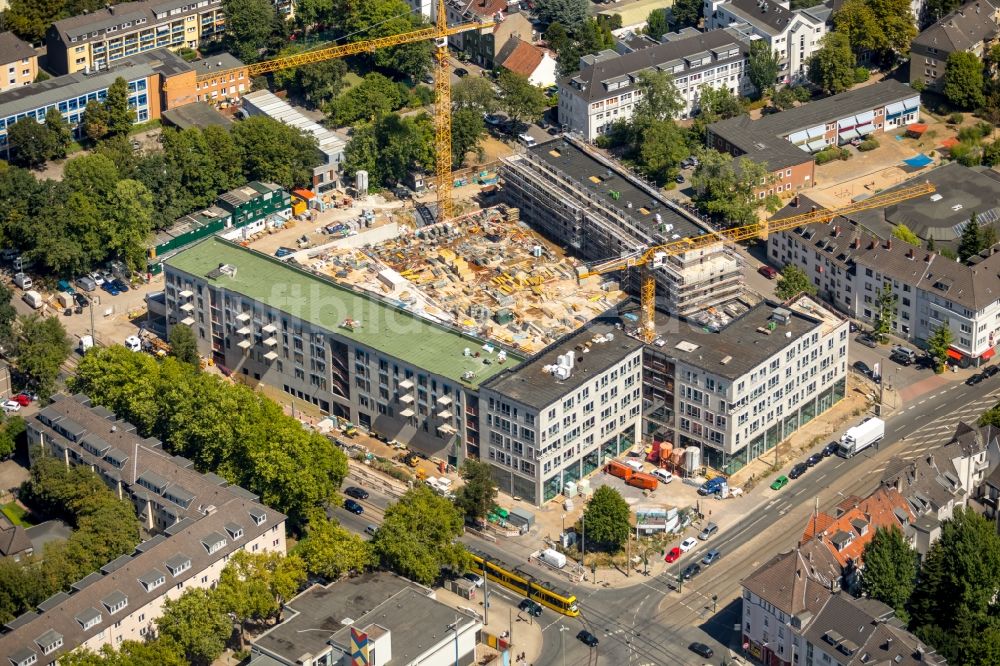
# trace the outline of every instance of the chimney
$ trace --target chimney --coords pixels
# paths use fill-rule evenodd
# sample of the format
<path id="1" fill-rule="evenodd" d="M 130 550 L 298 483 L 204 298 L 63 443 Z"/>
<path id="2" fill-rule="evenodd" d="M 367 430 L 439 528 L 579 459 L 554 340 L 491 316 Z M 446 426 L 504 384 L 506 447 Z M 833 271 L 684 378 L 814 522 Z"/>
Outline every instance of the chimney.
<path id="1" fill-rule="evenodd" d="M 869 244 L 867 249 L 870 250 L 874 250 L 876 247 L 876 243 L 874 238 L 870 239 Z"/>
<path id="2" fill-rule="evenodd" d="M 932 260 L 931 259 L 932 255 L 929 253 L 925 255 L 924 261 L 928 263 Z"/>
<path id="3" fill-rule="evenodd" d="M 891 237 L 886 240 L 886 244 L 885 246 L 887 250 L 891 250 L 892 248 L 892 242 Z"/>
<path id="4" fill-rule="evenodd" d="M 798 208 L 799 204 L 799 196 L 797 193 L 793 198 L 791 203 L 792 207 Z"/>
<path id="5" fill-rule="evenodd" d="M 833 237 L 839 237 L 841 233 L 841 228 L 838 224 L 833 227 Z"/>
<path id="6" fill-rule="evenodd" d="M 909 249 L 906 255 L 907 259 L 913 260 L 915 257 L 915 253 L 913 249 Z"/>
<path id="7" fill-rule="evenodd" d="M 860 237 L 855 237 L 851 244 L 851 248 L 855 249 L 859 249 L 861 246 L 861 241 Z"/>

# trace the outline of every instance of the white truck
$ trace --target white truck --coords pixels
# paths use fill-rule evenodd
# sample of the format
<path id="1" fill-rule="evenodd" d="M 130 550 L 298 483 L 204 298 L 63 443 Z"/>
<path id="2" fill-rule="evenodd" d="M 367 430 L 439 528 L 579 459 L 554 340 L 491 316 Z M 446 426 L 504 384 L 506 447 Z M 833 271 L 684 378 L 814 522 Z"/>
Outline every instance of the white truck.
<path id="1" fill-rule="evenodd" d="M 538 554 L 538 559 L 552 567 L 557 569 L 561 569 L 566 566 L 567 559 L 565 555 L 553 549 L 549 548 L 542 551 Z"/>
<path id="2" fill-rule="evenodd" d="M 885 422 L 881 419 L 872 417 L 858 425 L 850 428 L 842 435 L 837 453 L 840 457 L 850 458 L 871 445 L 883 439 L 885 432 Z"/>

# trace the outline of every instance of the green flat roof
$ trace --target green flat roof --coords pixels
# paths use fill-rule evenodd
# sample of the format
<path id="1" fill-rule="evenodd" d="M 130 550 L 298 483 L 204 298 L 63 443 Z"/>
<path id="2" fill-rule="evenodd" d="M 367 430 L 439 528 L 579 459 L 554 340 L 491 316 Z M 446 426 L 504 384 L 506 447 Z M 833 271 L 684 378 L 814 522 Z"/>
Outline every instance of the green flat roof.
<path id="1" fill-rule="evenodd" d="M 234 293 L 240 294 L 410 364 L 467 386 L 475 387 L 505 369 L 520 363 L 524 358 L 509 351 L 505 364 L 497 363 L 498 344 L 491 341 L 492 354 L 482 350 L 486 341 L 425 319 L 407 311 L 280 261 L 213 236 L 165 260 L 165 264 Z M 235 277 L 225 274 L 209 277 L 222 263 L 236 267 Z M 361 323 L 352 330 L 341 326 L 347 318 Z M 470 381 L 461 378 L 468 370 L 475 374 Z M 465 348 L 471 349 L 473 356 L 464 356 Z"/>

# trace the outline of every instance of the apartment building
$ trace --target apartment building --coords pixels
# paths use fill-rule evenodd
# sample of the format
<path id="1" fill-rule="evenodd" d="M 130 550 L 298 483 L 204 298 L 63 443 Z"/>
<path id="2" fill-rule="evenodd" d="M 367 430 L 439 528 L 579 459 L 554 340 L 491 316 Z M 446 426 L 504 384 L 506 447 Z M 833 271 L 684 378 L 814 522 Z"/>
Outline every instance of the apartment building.
<path id="1" fill-rule="evenodd" d="M 782 194 L 813 186 L 815 182 L 815 163 L 812 154 L 832 145 L 842 145 L 853 140 L 901 129 L 919 118 L 920 96 L 909 86 L 893 80 L 885 80 L 875 84 L 828 97 L 790 110 L 764 116 L 756 120 L 744 115 L 714 123 L 708 127 L 707 145 L 737 157 L 743 156 L 768 166 L 774 179 L 757 193 L 762 197 L 772 194 Z"/>
<path id="2" fill-rule="evenodd" d="M 232 73 L 232 80 L 207 82 L 203 85 L 196 82 L 196 71 L 201 65 L 197 63 L 188 63 L 168 50 L 162 50 L 139 54 L 118 62 L 110 68 L 88 74 L 81 72 L 61 76 L 0 92 L 0 147 L 6 145 L 7 129 L 19 120 L 29 117 L 42 123 L 48 110 L 58 109 L 72 129 L 76 138 L 81 137 L 83 114 L 88 102 L 103 101 L 111 84 L 120 76 L 127 82 L 129 90 L 128 103 L 135 112 L 135 123 L 141 123 L 159 119 L 163 111 L 183 106 L 225 91 L 226 96 L 235 96 L 250 83 L 244 70 Z M 225 53 L 224 61 L 243 64 Z"/>
<path id="3" fill-rule="evenodd" d="M 0 93 L 18 87 L 33 83 L 38 74 L 38 59 L 37 54 L 30 44 L 26 43 L 11 32 L 2 32 L 0 36 L 0 71 L 7 75 L 0 75 Z"/>
<path id="4" fill-rule="evenodd" d="M 503 159 L 500 171 L 505 183 L 502 193 L 507 203 L 518 208 L 522 219 L 584 261 L 601 261 L 626 256 L 652 246 L 707 233 L 698 220 L 666 198 L 654 187 L 640 180 L 578 140 L 565 136 Z M 680 316 L 692 316 L 711 307 L 721 306 L 739 295 L 742 289 L 742 278 L 737 257 L 721 243 L 706 248 L 661 258 L 652 268 L 657 284 L 657 306 Z M 622 280 L 635 282 L 635 276 L 625 273 Z M 638 285 L 633 283 L 630 287 L 637 293 Z"/>
<path id="5" fill-rule="evenodd" d="M 224 31 L 225 19 L 221 0 L 143 0 L 138 2 L 126 2 L 57 21 L 47 31 L 46 40 L 49 68 L 58 74 L 71 74 L 105 68 L 129 56 L 159 48 L 198 48 L 202 42 L 216 38 Z"/>
<path id="6" fill-rule="evenodd" d="M 561 493 L 571 496 L 576 492 L 566 490 L 639 441 L 642 412 L 641 388 L 643 343 L 628 336 L 610 319 L 599 319 L 554 343 L 521 365 L 504 371 L 480 387 L 480 432 L 489 433 L 481 458 L 492 465 L 494 477 L 500 489 L 538 506 Z"/>
<path id="7" fill-rule="evenodd" d="M 97 652 L 104 645 L 117 646 L 124 640 L 140 641 L 156 629 L 154 622 L 161 614 L 165 600 L 178 598 L 186 589 L 214 587 L 229 557 L 240 548 L 249 552 L 285 552 L 285 516 L 261 504 L 253 494 L 214 475 L 197 473 L 190 461 L 164 453 L 158 441 L 139 437 L 134 427 L 103 408 L 93 406 L 85 396 L 60 396 L 27 422 L 29 444 L 38 447 L 36 455 L 55 456 L 68 465 L 89 465 L 110 487 L 133 502 L 147 531 L 155 535 L 137 546 L 134 552 L 116 559 L 72 585 L 69 592 L 59 592 L 32 610 L 4 625 L 0 638 L 0 651 L 15 666 L 54 662 L 78 646 Z"/>
<path id="8" fill-rule="evenodd" d="M 742 641 L 747 654 L 758 662 L 773 666 L 792 666 L 796 664 L 891 664 L 905 666 L 944 666 L 947 661 L 908 632 L 889 606 L 871 599 L 855 598 L 840 590 L 839 566 L 826 547 L 811 539 L 794 550 L 778 554 L 743 580 Z"/>
<path id="9" fill-rule="evenodd" d="M 468 610 L 459 610 L 438 600 L 433 590 L 386 572 L 377 572 L 322 585 L 313 585 L 287 603 L 283 610 L 284 619 L 254 639 L 250 648 L 250 666 L 296 666 L 307 664 L 327 666 L 350 664 L 352 655 L 362 654 L 369 658 L 364 663 L 406 666 L 459 664 L 466 666 L 476 663 L 477 633 L 484 627 L 478 617 Z"/>
<path id="10" fill-rule="evenodd" d="M 717 30 L 705 33 L 671 33 L 662 37 L 661 43 L 622 54 L 610 49 L 580 58 L 580 71 L 559 81 L 559 121 L 591 142 L 606 133 L 615 121 L 628 121 L 642 94 L 637 85 L 641 71 L 665 71 L 671 74 L 684 105 L 678 116 L 687 118 L 698 111 L 701 91 L 707 88 L 724 88 L 739 96 L 749 95 L 753 88 L 746 73 L 749 41 L 737 32 L 730 30 Z"/>
<path id="11" fill-rule="evenodd" d="M 478 389 L 481 383 L 523 359 L 518 354 L 441 323 L 420 317 L 387 301 L 213 236 L 164 260 L 167 329 L 178 323 L 193 327 L 200 352 L 240 380 L 252 384 L 263 383 L 319 408 L 324 413 L 345 418 L 389 439 L 394 439 L 428 455 L 437 455 L 456 465 L 467 455 L 479 456 L 481 446 Z"/>
<path id="12" fill-rule="evenodd" d="M 918 34 L 911 44 L 910 55 L 910 84 L 920 82 L 929 89 L 938 92 L 943 89 L 946 64 L 949 56 L 957 52 L 970 52 L 982 59 L 1000 36 L 1000 4 L 989 0 L 972 0 L 951 12 Z"/>
<path id="13" fill-rule="evenodd" d="M 646 438 L 700 449 L 703 464 L 729 475 L 762 455 L 845 397 L 849 322 L 804 295 L 789 303 L 761 302 L 751 307 L 740 304 L 728 304 L 715 318 L 689 321 L 658 315 L 656 319 L 657 341 L 645 349 L 643 380 Z"/>
<path id="14" fill-rule="evenodd" d="M 730 27 L 743 33 L 749 38 L 764 39 L 779 61 L 779 74 L 774 84 L 779 85 L 806 82 L 808 61 L 812 54 L 820 48 L 822 39 L 831 28 L 830 19 L 833 5 L 821 4 L 807 8 L 791 10 L 787 1 L 757 0 L 704 0 L 705 29 L 710 31 Z"/>
<path id="15" fill-rule="evenodd" d="M 997 277 L 1000 273 L 1000 253 L 991 248 L 965 264 L 902 242 L 892 236 L 892 230 L 901 223 L 922 239 L 933 238 L 940 247 L 956 247 L 962 231 L 974 211 L 984 224 L 1000 220 L 1000 207 L 994 205 L 1000 195 L 1000 181 L 991 170 L 978 170 L 951 163 L 925 173 L 924 178 L 936 191 L 888 206 L 833 219 L 828 224 L 816 224 L 771 235 L 768 240 L 768 259 L 777 266 L 793 264 L 802 269 L 817 287 L 819 296 L 842 312 L 871 324 L 878 315 L 879 294 L 890 288 L 896 298 L 891 325 L 894 334 L 921 344 L 945 322 L 954 334 L 949 354 L 958 363 L 982 363 L 992 358 L 1000 338 L 1000 291 L 997 287 Z M 802 195 L 797 206 L 786 207 L 778 216 L 794 214 L 812 208 L 814 202 Z"/>
<path id="16" fill-rule="evenodd" d="M 492 26 L 451 35 L 448 39 L 450 47 L 464 52 L 474 64 L 487 69 L 494 69 L 499 65 L 498 58 L 501 50 L 511 38 L 515 37 L 530 43 L 534 41 L 534 31 L 531 21 L 527 15 L 519 10 L 518 3 L 505 0 L 446 0 L 446 11 L 449 25 L 480 22 L 493 22 Z"/>

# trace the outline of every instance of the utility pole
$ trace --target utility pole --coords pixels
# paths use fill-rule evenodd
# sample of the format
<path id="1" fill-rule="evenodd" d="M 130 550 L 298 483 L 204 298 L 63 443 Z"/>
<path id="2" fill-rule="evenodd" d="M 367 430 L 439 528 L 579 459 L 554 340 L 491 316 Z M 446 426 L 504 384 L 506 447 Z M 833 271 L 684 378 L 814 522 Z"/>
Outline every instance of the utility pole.
<path id="1" fill-rule="evenodd" d="M 581 564 L 585 564 L 585 515 L 581 515 Z"/>
<path id="2" fill-rule="evenodd" d="M 562 662 L 562 666 L 565 666 L 566 662 L 565 657 L 565 645 L 564 632 L 570 629 L 562 624 L 560 624 L 559 630 L 560 634 L 561 646 Z"/>
<path id="3" fill-rule="evenodd" d="M 446 627 L 454 632 L 455 640 L 455 666 L 460 666 L 459 658 L 458 635 L 458 630 L 459 619 L 457 615 L 454 622 Z"/>
<path id="4" fill-rule="evenodd" d="M 630 578 L 631 560 L 631 529 L 627 538 L 627 548 L 626 571 L 626 576 Z"/>
<path id="5" fill-rule="evenodd" d="M 488 579 L 489 563 L 484 557 L 483 566 L 483 583 L 484 605 L 484 625 L 489 625 L 489 588 Z"/>

